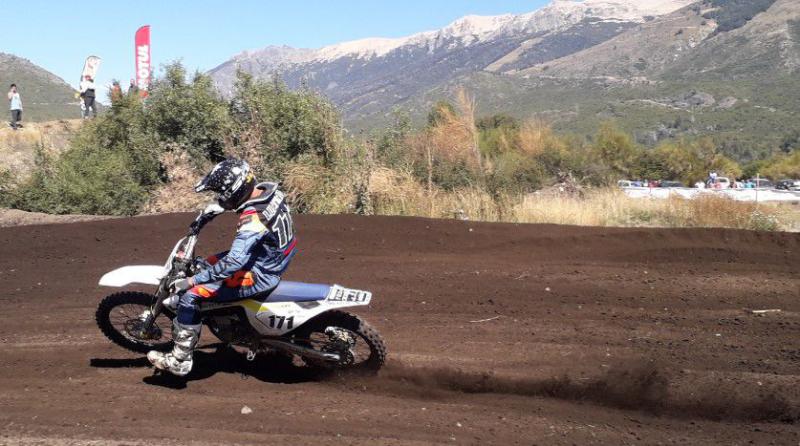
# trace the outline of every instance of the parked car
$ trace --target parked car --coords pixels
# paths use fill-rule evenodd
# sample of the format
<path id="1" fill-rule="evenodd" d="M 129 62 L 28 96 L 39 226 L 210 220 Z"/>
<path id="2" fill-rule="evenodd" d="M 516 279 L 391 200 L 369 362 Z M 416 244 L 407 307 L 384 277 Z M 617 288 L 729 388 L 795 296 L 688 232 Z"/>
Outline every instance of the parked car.
<path id="1" fill-rule="evenodd" d="M 800 191 L 800 180 L 784 179 L 779 181 L 775 184 L 776 189 L 785 190 L 796 191 Z"/>
<path id="2" fill-rule="evenodd" d="M 757 179 L 754 179 L 756 178 L 748 180 L 751 182 L 755 185 L 755 188 L 760 189 L 771 189 L 775 187 L 774 183 L 770 180 L 761 178 Z"/>
<path id="3" fill-rule="evenodd" d="M 619 180 L 617 184 L 618 187 L 623 188 L 633 187 L 633 183 L 631 181 L 627 180 Z"/>
<path id="4" fill-rule="evenodd" d="M 662 181 L 660 185 L 660 187 L 665 188 L 682 188 L 686 186 L 682 183 L 678 181 Z"/>
<path id="5" fill-rule="evenodd" d="M 726 177 L 717 177 L 713 185 L 710 186 L 714 189 L 729 189 L 731 184 L 731 181 Z"/>

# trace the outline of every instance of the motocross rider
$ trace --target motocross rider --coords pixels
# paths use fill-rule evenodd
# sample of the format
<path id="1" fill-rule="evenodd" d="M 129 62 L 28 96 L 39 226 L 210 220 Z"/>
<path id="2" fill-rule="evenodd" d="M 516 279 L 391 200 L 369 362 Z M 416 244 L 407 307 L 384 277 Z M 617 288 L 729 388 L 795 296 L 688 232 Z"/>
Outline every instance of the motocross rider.
<path id="1" fill-rule="evenodd" d="M 229 251 L 209 257 L 196 275 L 173 282 L 171 286 L 173 292 L 178 296 L 177 315 L 173 323 L 174 348 L 169 354 L 151 350 L 146 357 L 157 368 L 183 377 L 191 371 L 193 351 L 199 340 L 201 325 L 199 308 L 201 301 L 225 302 L 241 300 L 269 292 L 278 285 L 281 275 L 287 268 L 296 251 L 296 243 L 291 215 L 283 194 L 274 183 L 257 183 L 247 163 L 241 160 L 230 159 L 217 164 L 195 187 L 195 192 L 212 191 L 217 194 L 218 203 L 223 209 L 235 211 L 239 216 L 236 236 Z"/>

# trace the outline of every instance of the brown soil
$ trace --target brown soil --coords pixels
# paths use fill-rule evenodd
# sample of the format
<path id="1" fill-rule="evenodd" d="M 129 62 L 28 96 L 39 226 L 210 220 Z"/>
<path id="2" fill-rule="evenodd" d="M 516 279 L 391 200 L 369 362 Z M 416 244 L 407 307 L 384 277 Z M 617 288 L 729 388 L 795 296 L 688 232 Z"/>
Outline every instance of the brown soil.
<path id="1" fill-rule="evenodd" d="M 3 228 L 0 237 L 6 255 L 0 261 L 0 275 L 6 288 L 0 302 L 0 444 L 360 444 L 798 444 L 800 395 L 800 234 L 710 230 L 612 229 L 477 223 L 389 217 L 297 216 L 301 250 L 286 278 L 367 288 L 375 293 L 373 306 L 360 312 L 386 337 L 391 361 L 378 378 L 340 378 L 317 383 L 289 365 L 263 360 L 248 364 L 236 355 L 206 349 L 197 355 L 196 369 L 186 382 L 153 375 L 143 357 L 125 352 L 102 337 L 93 320 L 95 305 L 109 290 L 95 286 L 102 273 L 122 265 L 161 263 L 191 217 L 185 214 L 55 225 Z M 203 251 L 222 249 L 229 240 L 235 222 L 228 216 L 206 229 Z M 757 317 L 744 309 L 782 309 Z M 254 412 L 243 416 L 243 405 Z"/>
<path id="2" fill-rule="evenodd" d="M 0 208 L 0 227 L 37 225 L 80 222 L 106 219 L 115 217 L 104 216 L 82 215 L 57 215 L 23 211 L 15 209 Z"/>

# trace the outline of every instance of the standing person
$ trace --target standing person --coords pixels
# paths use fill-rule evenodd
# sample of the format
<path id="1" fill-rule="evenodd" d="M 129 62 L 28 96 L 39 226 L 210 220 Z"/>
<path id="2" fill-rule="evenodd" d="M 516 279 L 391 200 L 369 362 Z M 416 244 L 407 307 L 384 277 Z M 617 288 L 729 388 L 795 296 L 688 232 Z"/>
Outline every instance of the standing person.
<path id="1" fill-rule="evenodd" d="M 123 96 L 120 84 L 120 82 L 116 80 L 113 80 L 112 84 L 111 93 L 111 98 L 112 104 L 117 103 Z"/>
<path id="2" fill-rule="evenodd" d="M 127 93 L 130 95 L 134 95 L 138 94 L 139 90 L 135 79 L 131 79 L 130 82 L 129 88 Z"/>
<path id="3" fill-rule="evenodd" d="M 17 90 L 16 84 L 11 84 L 10 89 L 8 93 L 8 97 L 11 115 L 11 120 L 10 124 L 12 129 L 16 130 L 22 126 L 20 123 L 23 108 L 21 98 Z"/>
<path id="4" fill-rule="evenodd" d="M 86 75 L 80 86 L 80 94 L 83 99 L 85 108 L 82 110 L 84 119 L 88 118 L 90 110 L 91 108 L 92 117 L 96 117 L 95 92 L 95 86 L 94 81 L 90 75 Z"/>

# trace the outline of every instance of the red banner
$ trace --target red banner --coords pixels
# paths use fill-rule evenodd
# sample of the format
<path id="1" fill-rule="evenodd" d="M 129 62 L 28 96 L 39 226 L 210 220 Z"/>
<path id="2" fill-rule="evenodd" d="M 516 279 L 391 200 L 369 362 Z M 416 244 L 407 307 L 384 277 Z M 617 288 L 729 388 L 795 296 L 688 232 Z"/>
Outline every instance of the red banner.
<path id="1" fill-rule="evenodd" d="M 149 86 L 151 78 L 151 71 L 150 26 L 146 25 L 139 28 L 135 35 L 135 53 L 136 83 L 143 97 L 147 95 L 147 90 Z"/>

